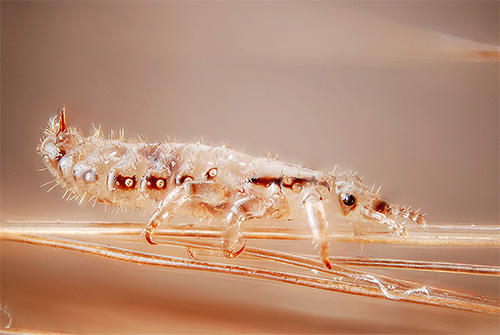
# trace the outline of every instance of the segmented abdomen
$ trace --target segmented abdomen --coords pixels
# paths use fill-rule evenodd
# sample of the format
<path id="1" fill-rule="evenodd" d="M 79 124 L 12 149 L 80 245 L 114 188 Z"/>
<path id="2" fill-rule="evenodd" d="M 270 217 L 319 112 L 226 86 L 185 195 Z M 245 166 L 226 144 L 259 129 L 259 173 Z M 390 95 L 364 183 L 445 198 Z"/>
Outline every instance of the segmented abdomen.
<path id="1" fill-rule="evenodd" d="M 173 180 L 177 168 L 180 164 L 173 147 L 162 144 L 132 143 L 116 140 L 103 140 L 90 138 L 63 155 L 60 159 L 58 164 L 61 178 L 67 188 L 76 194 L 87 196 L 98 201 L 118 205 L 132 205 L 136 207 L 148 207 L 165 197 Z"/>

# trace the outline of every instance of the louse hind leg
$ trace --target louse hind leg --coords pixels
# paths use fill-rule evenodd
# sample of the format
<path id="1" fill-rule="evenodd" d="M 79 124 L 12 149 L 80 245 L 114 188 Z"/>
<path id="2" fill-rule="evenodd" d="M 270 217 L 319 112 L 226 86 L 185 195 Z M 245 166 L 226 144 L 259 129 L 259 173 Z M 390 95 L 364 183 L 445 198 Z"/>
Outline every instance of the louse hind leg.
<path id="1" fill-rule="evenodd" d="M 316 244 L 323 262 L 328 269 L 332 269 L 328 254 L 328 236 L 327 232 L 328 224 L 321 198 L 321 196 L 317 190 L 311 189 L 310 191 L 306 191 L 303 200 L 304 207 L 312 233 L 314 241 Z"/>
<path id="2" fill-rule="evenodd" d="M 244 249 L 247 243 L 242 241 L 240 230 L 240 226 L 243 221 L 256 218 L 269 217 L 278 218 L 289 214 L 289 206 L 287 201 L 283 194 L 280 186 L 274 184 L 269 187 L 271 192 L 269 196 L 263 199 L 252 196 L 247 197 L 239 200 L 234 203 L 226 219 L 226 226 L 222 237 L 223 253 L 226 258 L 233 258 L 239 255 Z"/>
<path id="3" fill-rule="evenodd" d="M 168 223 L 173 216 L 175 212 L 187 199 L 185 188 L 182 186 L 177 186 L 160 204 L 158 208 L 154 213 L 145 229 L 144 230 L 141 235 L 144 234 L 146 241 L 150 244 L 155 245 L 158 244 L 151 239 L 156 229 L 160 223 Z"/>

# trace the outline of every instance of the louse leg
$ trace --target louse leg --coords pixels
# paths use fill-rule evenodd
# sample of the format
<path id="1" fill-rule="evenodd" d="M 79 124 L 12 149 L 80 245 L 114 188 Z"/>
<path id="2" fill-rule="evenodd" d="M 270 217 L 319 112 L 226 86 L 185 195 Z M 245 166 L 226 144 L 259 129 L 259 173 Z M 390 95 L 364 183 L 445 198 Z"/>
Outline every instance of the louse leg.
<path id="1" fill-rule="evenodd" d="M 287 199 L 284 195 L 281 188 L 278 184 L 274 184 L 269 187 L 269 189 L 271 192 L 270 196 L 265 200 L 264 205 L 264 212 L 261 216 L 271 217 L 277 219 L 288 216 L 290 212 L 289 205 Z"/>
<path id="2" fill-rule="evenodd" d="M 244 220 L 253 218 L 254 217 L 251 213 L 250 209 L 259 205 L 259 200 L 254 197 L 248 197 L 236 201 L 231 208 L 226 220 L 226 226 L 222 236 L 223 252 L 225 258 L 233 258 L 239 255 L 244 249 L 246 245 L 246 241 L 241 247 L 237 248 L 237 245 L 241 243 L 240 225 Z"/>
<path id="3" fill-rule="evenodd" d="M 168 223 L 177 209 L 184 203 L 188 200 L 184 186 L 177 186 L 160 204 L 158 209 L 154 213 L 145 229 L 142 234 L 144 234 L 147 242 L 153 245 L 158 244 L 152 240 L 154 232 L 160 223 Z"/>
<path id="4" fill-rule="evenodd" d="M 250 196 L 237 201 L 233 205 L 226 219 L 226 227 L 222 237 L 223 249 L 223 253 L 226 258 L 233 258 L 239 255 L 245 249 L 246 242 L 242 243 L 241 239 L 240 228 L 241 223 L 245 220 L 256 218 L 269 217 L 278 218 L 282 216 L 286 216 L 289 212 L 289 208 L 288 203 L 282 192 L 280 187 L 276 184 L 270 186 L 269 190 L 271 191 L 270 195 L 265 199 Z"/>
<path id="5" fill-rule="evenodd" d="M 320 194 L 316 190 L 312 190 L 305 194 L 303 202 L 304 202 L 304 207 L 312 233 L 314 241 L 319 249 L 319 252 L 323 262 L 328 269 L 332 269 L 329 259 L 328 252 L 328 236 L 327 232 L 328 224 L 325 213 Z"/>

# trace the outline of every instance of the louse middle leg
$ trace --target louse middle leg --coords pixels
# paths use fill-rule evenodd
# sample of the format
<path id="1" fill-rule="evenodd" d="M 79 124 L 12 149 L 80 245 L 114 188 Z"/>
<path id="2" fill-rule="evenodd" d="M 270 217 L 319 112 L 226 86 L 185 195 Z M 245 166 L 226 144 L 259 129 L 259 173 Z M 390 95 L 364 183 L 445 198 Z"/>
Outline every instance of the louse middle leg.
<path id="1" fill-rule="evenodd" d="M 233 258 L 239 255 L 244 249 L 246 242 L 241 242 L 240 226 L 243 221 L 247 220 L 267 217 L 268 218 L 280 218 L 289 214 L 289 206 L 280 186 L 274 183 L 269 186 L 270 195 L 265 199 L 250 195 L 235 202 L 231 208 L 226 220 L 226 224 L 222 239 L 224 256 L 227 258 Z"/>

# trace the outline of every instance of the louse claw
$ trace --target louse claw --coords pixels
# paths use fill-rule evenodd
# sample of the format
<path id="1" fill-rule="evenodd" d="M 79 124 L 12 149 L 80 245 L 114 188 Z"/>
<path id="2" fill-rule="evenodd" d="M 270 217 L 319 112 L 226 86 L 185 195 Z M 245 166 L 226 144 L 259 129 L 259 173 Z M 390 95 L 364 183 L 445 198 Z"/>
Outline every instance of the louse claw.
<path id="1" fill-rule="evenodd" d="M 157 243 L 152 239 L 155 229 L 155 227 L 149 225 L 141 232 L 140 237 L 144 236 L 144 237 L 148 244 L 152 245 L 156 245 L 159 243 Z"/>
<path id="2" fill-rule="evenodd" d="M 147 233 L 146 231 L 145 237 L 146 241 L 151 245 L 158 245 L 158 243 L 152 240 L 153 233 L 148 231 Z"/>
<path id="3" fill-rule="evenodd" d="M 323 256 L 322 260 L 325 266 L 330 270 L 332 270 L 332 266 L 329 259 L 328 255 L 324 256 Z"/>
<path id="4" fill-rule="evenodd" d="M 231 250 L 225 250 L 227 249 L 223 248 L 223 253 L 224 257 L 230 259 L 234 258 L 238 256 L 243 252 L 246 247 L 247 243 L 247 241 L 245 241 L 245 242 L 241 248 L 238 251 L 234 252 Z"/>

